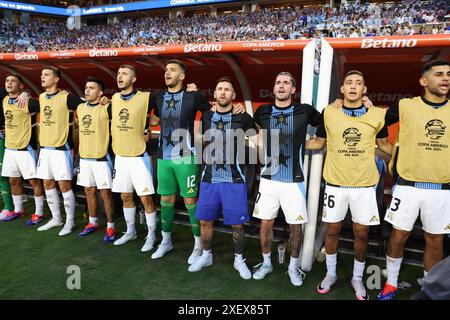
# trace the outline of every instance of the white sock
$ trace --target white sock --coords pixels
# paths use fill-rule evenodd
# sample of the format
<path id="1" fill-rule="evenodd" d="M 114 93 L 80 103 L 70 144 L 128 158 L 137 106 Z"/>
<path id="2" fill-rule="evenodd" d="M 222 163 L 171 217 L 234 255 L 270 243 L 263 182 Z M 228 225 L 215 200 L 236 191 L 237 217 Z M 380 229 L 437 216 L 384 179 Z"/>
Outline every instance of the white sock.
<path id="1" fill-rule="evenodd" d="M 243 261 L 243 255 L 241 254 L 235 254 L 235 261 L 239 262 Z"/>
<path id="2" fill-rule="evenodd" d="M 171 232 L 166 232 L 162 231 L 162 243 L 165 244 L 170 244 L 172 242 L 171 239 Z"/>
<path id="3" fill-rule="evenodd" d="M 333 277 L 337 277 L 336 273 L 337 257 L 337 253 L 333 254 L 326 254 L 326 258 L 327 274 Z"/>
<path id="4" fill-rule="evenodd" d="M 48 190 L 45 190 L 46 197 L 47 199 L 47 203 L 50 209 L 52 216 L 52 218 L 56 220 L 61 221 L 61 220 L 60 200 L 58 192 L 56 188 Z"/>
<path id="5" fill-rule="evenodd" d="M 95 226 L 99 225 L 98 224 L 98 218 L 96 217 L 90 217 L 89 215 L 89 223 L 90 223 Z"/>
<path id="6" fill-rule="evenodd" d="M 37 196 L 34 197 L 35 203 L 35 214 L 39 216 L 43 216 L 44 198 L 44 196 L 35 197 Z"/>
<path id="7" fill-rule="evenodd" d="M 111 228 L 115 229 L 115 224 L 113 221 L 112 223 L 108 222 L 107 223 L 107 228 Z"/>
<path id="8" fill-rule="evenodd" d="M 75 224 L 75 197 L 73 191 L 74 190 L 70 190 L 66 192 L 63 192 L 62 194 L 64 202 L 64 206 L 66 214 L 66 223 L 70 223 Z"/>
<path id="9" fill-rule="evenodd" d="M 24 211 L 23 210 L 23 196 L 21 195 L 12 195 L 12 197 L 14 205 L 14 210 L 16 213 Z"/>
<path id="10" fill-rule="evenodd" d="M 299 265 L 299 260 L 298 256 L 297 258 L 291 256 L 290 259 L 289 267 L 287 268 L 292 269 L 297 269 Z"/>
<path id="11" fill-rule="evenodd" d="M 423 272 L 424 276 L 424 280 L 425 280 L 428 274 L 428 272 L 424 270 Z"/>
<path id="12" fill-rule="evenodd" d="M 202 246 L 201 237 L 199 236 L 194 236 L 195 244 L 194 243 L 194 248 L 202 248 Z"/>
<path id="13" fill-rule="evenodd" d="M 360 262 L 355 259 L 354 260 L 353 276 L 352 280 L 358 281 L 362 281 L 365 266 L 365 262 Z"/>
<path id="14" fill-rule="evenodd" d="M 129 234 L 136 234 L 135 224 L 136 214 L 136 207 L 131 207 L 133 208 L 123 208 L 125 220 L 126 221 L 127 229 L 126 233 Z"/>
<path id="15" fill-rule="evenodd" d="M 209 250 L 203 250 L 202 257 L 206 258 L 210 256 L 212 254 L 212 250 L 211 249 Z"/>
<path id="16" fill-rule="evenodd" d="M 156 211 L 149 213 L 145 212 L 145 216 L 148 229 L 148 233 L 147 238 L 155 238 L 156 222 Z"/>
<path id="17" fill-rule="evenodd" d="M 271 252 L 267 253 L 262 253 L 263 257 L 263 263 L 267 265 L 271 265 Z"/>
<path id="18" fill-rule="evenodd" d="M 388 256 L 386 256 L 386 260 L 388 276 L 387 283 L 397 288 L 398 286 L 398 277 L 401 265 L 403 258 L 392 258 Z"/>

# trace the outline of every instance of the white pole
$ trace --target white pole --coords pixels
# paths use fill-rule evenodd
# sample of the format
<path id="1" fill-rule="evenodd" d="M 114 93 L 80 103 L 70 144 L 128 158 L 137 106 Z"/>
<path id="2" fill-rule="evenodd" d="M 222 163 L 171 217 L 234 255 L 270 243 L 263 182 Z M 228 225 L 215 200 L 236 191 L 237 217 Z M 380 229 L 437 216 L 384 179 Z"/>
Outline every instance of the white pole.
<path id="1" fill-rule="evenodd" d="M 305 47 L 303 50 L 302 71 L 301 96 L 300 95 L 301 103 L 309 104 L 312 105 L 313 101 L 314 70 L 315 49 L 316 49 L 315 41 L 311 40 Z M 309 152 L 305 152 L 304 163 L 303 171 L 304 177 L 305 188 L 307 188 L 308 175 L 309 167 Z M 310 137 L 307 135 L 307 139 Z"/>
<path id="2" fill-rule="evenodd" d="M 308 218 L 308 222 L 305 227 L 304 236 L 304 240 L 302 248 L 301 263 L 301 269 L 305 271 L 310 271 L 312 267 L 314 256 L 315 232 L 316 234 L 317 218 L 322 174 L 323 156 L 323 151 L 312 152 L 311 168 L 310 172 L 309 187 L 307 206 Z M 318 89 L 317 109 L 320 113 L 329 103 L 329 95 L 331 80 L 331 76 L 333 57 L 333 49 L 326 40 L 322 39 L 320 69 Z"/>

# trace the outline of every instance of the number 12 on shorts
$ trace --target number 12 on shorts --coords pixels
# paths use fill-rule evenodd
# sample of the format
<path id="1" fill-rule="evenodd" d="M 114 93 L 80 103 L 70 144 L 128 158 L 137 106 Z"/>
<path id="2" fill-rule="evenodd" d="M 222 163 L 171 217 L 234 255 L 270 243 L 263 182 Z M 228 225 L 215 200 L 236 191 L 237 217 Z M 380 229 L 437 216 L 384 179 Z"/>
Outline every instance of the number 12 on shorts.
<path id="1" fill-rule="evenodd" d="M 187 188 L 193 188 L 195 187 L 195 183 L 196 177 L 195 175 L 192 175 L 187 177 Z"/>

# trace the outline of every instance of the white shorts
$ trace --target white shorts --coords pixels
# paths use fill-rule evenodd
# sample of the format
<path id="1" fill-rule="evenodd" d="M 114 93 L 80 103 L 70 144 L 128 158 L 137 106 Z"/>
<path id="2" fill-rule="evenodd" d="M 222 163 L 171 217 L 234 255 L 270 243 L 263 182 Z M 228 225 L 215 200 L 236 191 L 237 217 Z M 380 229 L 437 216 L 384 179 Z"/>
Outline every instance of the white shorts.
<path id="1" fill-rule="evenodd" d="M 77 184 L 81 186 L 88 187 L 95 187 L 98 189 L 112 189 L 112 173 L 113 171 L 112 164 L 109 159 L 106 161 L 97 161 L 94 159 L 80 159 L 80 171 L 77 177 Z"/>
<path id="2" fill-rule="evenodd" d="M 116 154 L 112 188 L 112 192 L 123 193 L 131 193 L 135 190 L 138 196 L 150 195 L 155 193 L 153 183 L 153 172 L 150 158 L 147 154 L 142 157 L 123 157 Z"/>
<path id="3" fill-rule="evenodd" d="M 37 178 L 42 179 L 48 180 L 63 181 L 63 180 L 68 181 L 72 180 L 73 176 L 73 162 L 71 152 L 70 150 L 58 150 L 43 148 L 41 148 L 38 161 L 37 168 Z"/>
<path id="4" fill-rule="evenodd" d="M 337 223 L 343 221 L 349 209 L 351 210 L 352 222 L 363 225 L 379 225 L 380 221 L 376 195 L 376 187 L 370 187 L 350 188 L 331 186 L 327 184 L 325 189 L 323 210 L 322 217 L 322 222 L 333 223 Z"/>
<path id="5" fill-rule="evenodd" d="M 433 234 L 450 234 L 450 190 L 439 190 L 423 189 L 410 186 L 396 185 L 393 194 L 391 203 L 386 213 L 385 220 L 393 225 L 397 229 L 407 231 L 411 231 L 420 213 L 420 217 L 424 231 Z"/>
<path id="6" fill-rule="evenodd" d="M 22 177 L 26 180 L 36 178 L 36 173 L 37 155 L 35 151 L 29 146 L 29 150 L 25 151 L 21 150 L 5 149 L 4 157 L 2 165 L 2 170 L 1 175 L 5 177 Z"/>
<path id="7" fill-rule="evenodd" d="M 271 220 L 276 218 L 280 207 L 281 207 L 284 213 L 286 222 L 289 224 L 302 224 L 307 223 L 306 200 L 305 201 L 306 194 L 305 187 L 303 182 L 297 183 L 285 183 L 261 178 L 260 182 L 259 191 L 256 199 L 253 217 L 265 220 Z"/>

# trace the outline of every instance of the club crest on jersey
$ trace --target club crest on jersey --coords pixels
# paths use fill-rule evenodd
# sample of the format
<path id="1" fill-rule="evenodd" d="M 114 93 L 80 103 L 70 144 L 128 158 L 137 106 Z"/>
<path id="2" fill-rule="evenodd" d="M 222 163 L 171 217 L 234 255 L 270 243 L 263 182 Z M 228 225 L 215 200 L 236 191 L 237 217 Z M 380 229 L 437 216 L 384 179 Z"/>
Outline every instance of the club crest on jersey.
<path id="1" fill-rule="evenodd" d="M 433 119 L 428 122 L 425 126 L 425 135 L 429 138 L 433 140 L 439 140 L 445 133 L 446 127 L 442 121 L 438 119 Z"/>
<path id="2" fill-rule="evenodd" d="M 13 120 L 14 116 L 13 117 L 13 112 L 11 110 L 7 110 L 5 113 L 5 118 L 10 124 Z"/>
<path id="3" fill-rule="evenodd" d="M 52 114 L 52 108 L 49 106 L 45 106 L 44 109 L 44 115 L 47 120 L 49 120 L 51 118 Z"/>
<path id="4" fill-rule="evenodd" d="M 82 124 L 85 129 L 87 129 L 91 126 L 92 122 L 92 116 L 90 115 L 85 115 L 82 120 Z"/>
<path id="5" fill-rule="evenodd" d="M 357 145 L 360 142 L 361 138 L 361 134 L 359 131 L 359 129 L 351 127 L 352 128 L 348 128 L 344 131 L 342 136 L 344 140 L 344 144 L 349 145 L 347 146 L 353 147 Z"/>
<path id="6" fill-rule="evenodd" d="M 119 114 L 119 118 L 120 122 L 124 124 L 125 123 L 129 120 L 129 113 L 128 109 L 124 108 L 120 110 Z"/>

